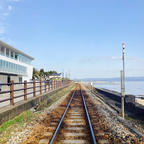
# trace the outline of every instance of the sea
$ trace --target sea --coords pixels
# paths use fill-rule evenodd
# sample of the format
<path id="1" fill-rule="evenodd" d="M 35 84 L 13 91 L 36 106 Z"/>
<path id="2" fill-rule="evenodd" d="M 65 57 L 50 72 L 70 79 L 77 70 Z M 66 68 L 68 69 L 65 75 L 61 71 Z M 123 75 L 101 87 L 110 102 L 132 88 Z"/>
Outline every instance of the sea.
<path id="1" fill-rule="evenodd" d="M 126 81 L 125 84 L 125 93 L 127 94 L 131 94 L 137 96 L 135 97 L 144 96 L 144 81 Z M 101 88 L 103 88 L 116 91 L 119 92 L 121 92 L 121 83 L 118 81 L 93 81 L 93 83 L 94 87 Z"/>

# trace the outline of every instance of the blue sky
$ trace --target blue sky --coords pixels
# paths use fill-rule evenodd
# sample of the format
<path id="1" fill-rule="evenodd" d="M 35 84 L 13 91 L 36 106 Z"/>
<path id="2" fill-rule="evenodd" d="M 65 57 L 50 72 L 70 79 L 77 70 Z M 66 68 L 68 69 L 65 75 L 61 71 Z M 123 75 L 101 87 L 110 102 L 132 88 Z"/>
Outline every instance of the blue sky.
<path id="1" fill-rule="evenodd" d="M 33 64 L 37 69 L 42 68 L 46 70 L 56 70 L 60 72 L 64 71 L 68 73 L 70 72 L 72 78 L 81 78 L 94 77 L 98 78 L 105 77 L 116 77 L 120 76 L 120 71 L 122 67 L 121 54 L 121 43 L 126 42 L 126 76 L 144 76 L 144 1 L 142 0 L 69 0 L 0 0 L 0 39 L 10 44 L 16 48 L 30 55 L 35 58 Z"/>

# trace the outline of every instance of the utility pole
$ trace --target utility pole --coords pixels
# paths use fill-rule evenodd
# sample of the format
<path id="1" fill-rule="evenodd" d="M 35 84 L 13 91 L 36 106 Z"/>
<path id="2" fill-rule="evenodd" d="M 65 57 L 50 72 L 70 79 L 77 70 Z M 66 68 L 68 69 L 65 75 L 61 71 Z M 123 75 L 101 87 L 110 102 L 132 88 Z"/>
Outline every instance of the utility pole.
<path id="1" fill-rule="evenodd" d="M 67 79 L 67 71 L 65 74 L 65 78 Z"/>
<path id="2" fill-rule="evenodd" d="M 64 81 L 64 70 L 63 68 L 62 77 Z"/>
<path id="3" fill-rule="evenodd" d="M 124 75 L 123 70 L 121 70 L 121 114 L 124 119 L 124 85 L 123 76 L 124 76 L 123 73 Z"/>
<path id="4" fill-rule="evenodd" d="M 122 43 L 122 54 L 123 66 L 123 70 L 121 72 L 121 108 L 122 116 L 124 119 L 125 114 L 124 113 L 124 104 L 125 90 L 125 45 L 126 44 Z"/>
<path id="5" fill-rule="evenodd" d="M 70 78 L 71 75 L 70 74 L 70 69 L 69 72 L 69 80 Z"/>

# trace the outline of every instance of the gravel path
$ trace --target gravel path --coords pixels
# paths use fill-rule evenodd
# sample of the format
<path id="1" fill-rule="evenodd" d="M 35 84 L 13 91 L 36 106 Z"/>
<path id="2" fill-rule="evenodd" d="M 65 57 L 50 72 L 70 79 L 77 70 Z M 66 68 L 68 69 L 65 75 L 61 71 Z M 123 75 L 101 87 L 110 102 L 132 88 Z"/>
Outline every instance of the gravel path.
<path id="1" fill-rule="evenodd" d="M 111 130 L 111 136 L 121 140 L 122 143 L 137 143 L 144 144 L 144 133 L 139 132 L 134 126 L 133 124 L 129 123 L 129 121 L 123 119 L 117 114 L 118 113 L 106 104 L 99 98 L 97 97 L 93 94 L 87 89 L 85 88 L 87 93 L 92 101 L 93 101 L 97 110 L 103 119 L 104 119 Z"/>

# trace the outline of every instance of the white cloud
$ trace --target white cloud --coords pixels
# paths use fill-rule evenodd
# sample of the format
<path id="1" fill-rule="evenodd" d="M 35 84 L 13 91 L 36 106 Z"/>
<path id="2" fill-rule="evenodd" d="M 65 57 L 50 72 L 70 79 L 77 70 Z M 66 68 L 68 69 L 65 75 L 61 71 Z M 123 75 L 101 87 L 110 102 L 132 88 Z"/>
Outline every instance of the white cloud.
<path id="1" fill-rule="evenodd" d="M 97 62 L 98 60 L 98 58 L 83 58 L 79 60 L 80 63 L 84 64 L 88 63 L 86 64 L 93 64 Z"/>
<path id="2" fill-rule="evenodd" d="M 19 2 L 21 0 L 7 0 L 10 2 Z"/>
<path id="3" fill-rule="evenodd" d="M 1 22 L 3 18 L 3 21 L 7 15 L 8 16 L 12 10 L 14 8 L 10 5 L 8 5 L 6 10 L 1 12 Z"/>
<path id="4" fill-rule="evenodd" d="M 13 9 L 11 5 L 8 5 L 8 10 L 11 11 Z"/>
<path id="5" fill-rule="evenodd" d="M 4 9 L 2 8 L 4 7 L 0 6 L 0 10 Z"/>
<path id="6" fill-rule="evenodd" d="M 5 27 L 1 26 L 0 27 L 0 34 L 4 34 L 5 32 Z"/>
<path id="7" fill-rule="evenodd" d="M 124 58 L 128 61 L 136 61 L 134 62 L 144 61 L 144 59 L 139 57 L 126 57 Z M 122 57 L 118 56 L 112 56 L 111 59 L 114 60 L 122 60 Z"/>
<path id="8" fill-rule="evenodd" d="M 1 15 L 5 16 L 8 16 L 9 14 L 9 12 L 6 12 Z"/>
<path id="9" fill-rule="evenodd" d="M 137 62 L 144 62 L 144 59 L 140 57 L 130 57 L 125 59 L 128 59 L 126 60 Z"/>
<path id="10" fill-rule="evenodd" d="M 7 27 L 8 29 L 7 25 L 8 25 L 7 21 L 8 17 L 11 13 L 13 9 L 14 5 L 14 3 L 22 1 L 20 0 L 0 0 L 0 39 L 4 38 L 2 37 L 6 37 L 8 38 L 5 39 L 10 39 L 8 37 L 6 33 Z"/>
<path id="11" fill-rule="evenodd" d="M 111 59 L 114 60 L 121 60 L 123 58 L 119 56 L 112 56 Z"/>

